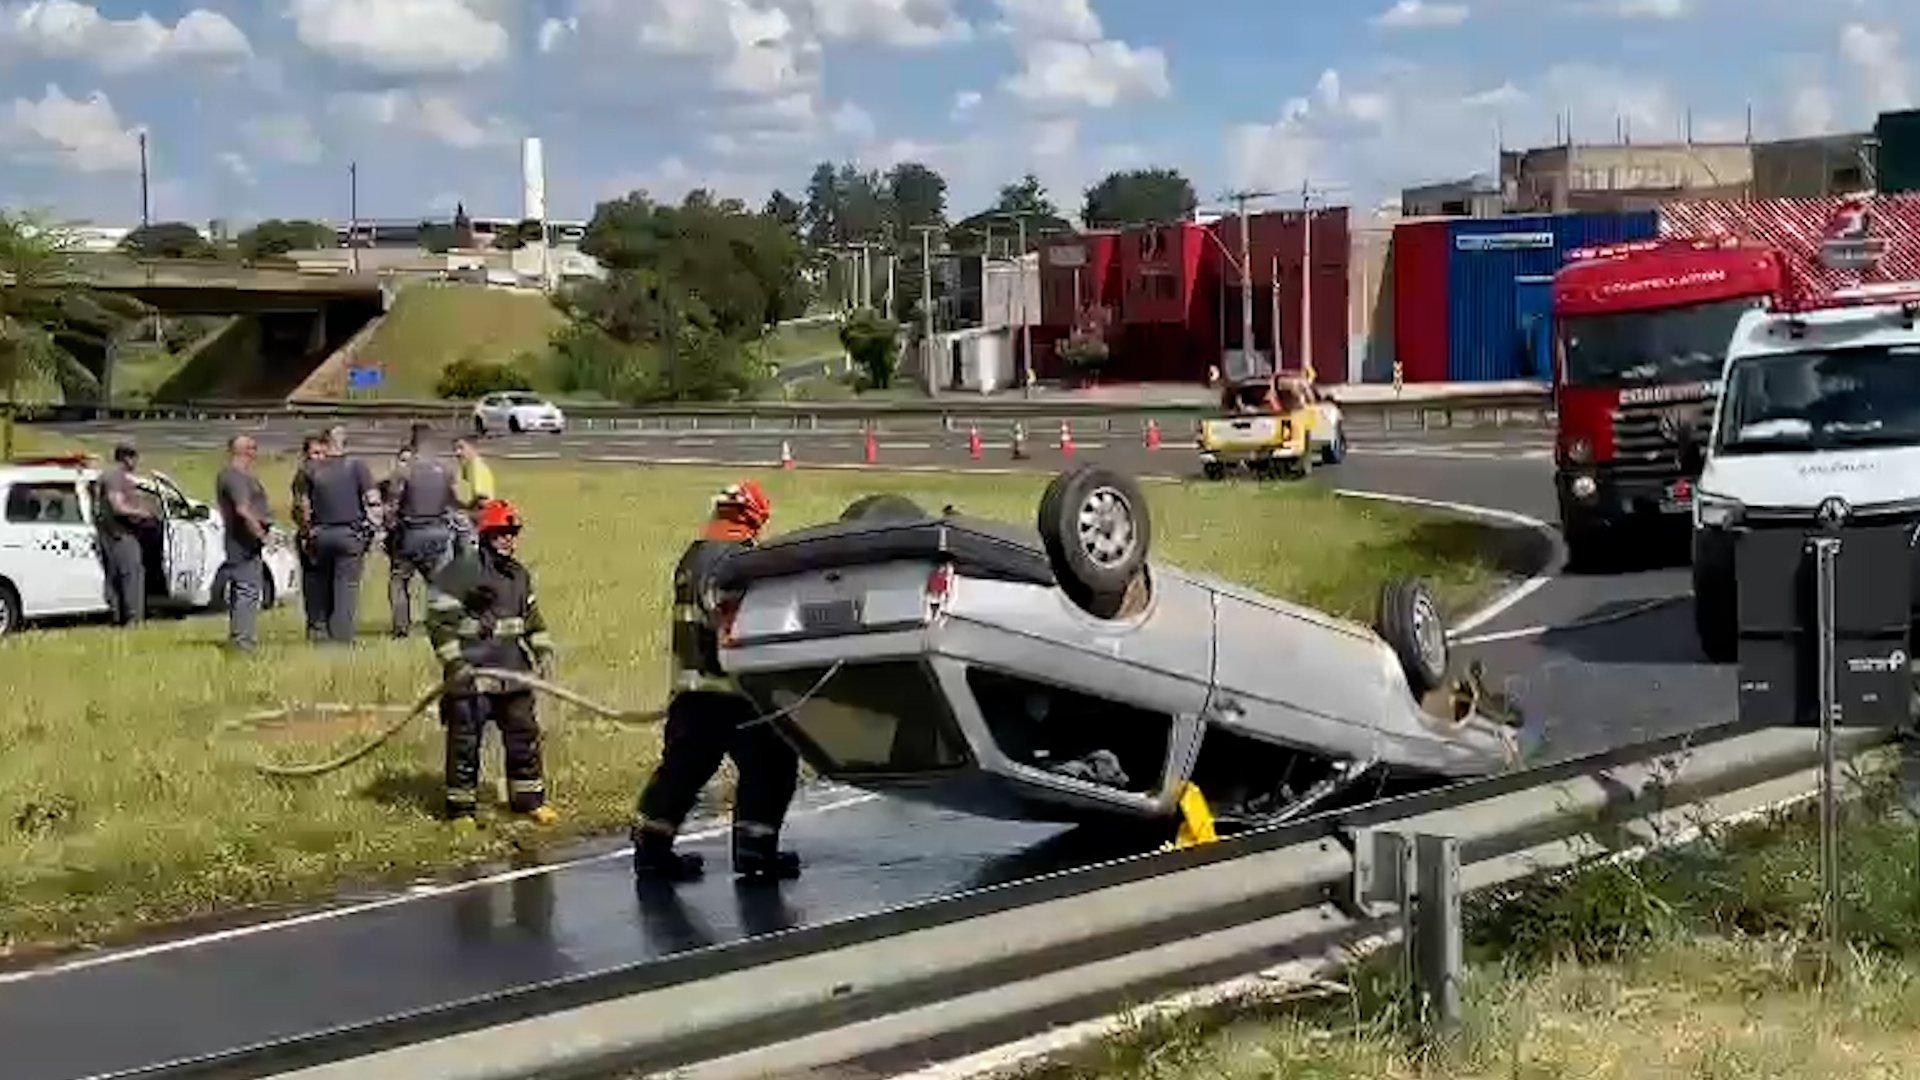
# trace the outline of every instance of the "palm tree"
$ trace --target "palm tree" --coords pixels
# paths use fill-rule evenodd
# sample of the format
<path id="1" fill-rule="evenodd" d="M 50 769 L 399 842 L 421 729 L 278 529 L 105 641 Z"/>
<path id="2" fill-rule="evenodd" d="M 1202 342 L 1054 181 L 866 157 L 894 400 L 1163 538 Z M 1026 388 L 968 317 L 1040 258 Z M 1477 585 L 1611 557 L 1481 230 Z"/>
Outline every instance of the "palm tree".
<path id="1" fill-rule="evenodd" d="M 96 290 L 85 282 L 77 265 L 75 235 L 37 216 L 0 211 L 0 388 L 0 458 L 12 458 L 15 442 L 14 424 L 22 381 L 44 380 L 58 383 L 70 393 L 98 394 L 100 381 L 78 358 L 75 349 L 109 349 L 117 333 L 147 309 L 137 301 Z"/>

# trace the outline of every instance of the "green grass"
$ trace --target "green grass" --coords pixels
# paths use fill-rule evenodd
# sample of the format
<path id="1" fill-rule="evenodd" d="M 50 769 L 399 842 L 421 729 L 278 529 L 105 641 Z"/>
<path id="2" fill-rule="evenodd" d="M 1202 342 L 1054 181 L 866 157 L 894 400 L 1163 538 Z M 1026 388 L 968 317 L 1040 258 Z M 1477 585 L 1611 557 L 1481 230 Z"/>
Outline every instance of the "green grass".
<path id="1" fill-rule="evenodd" d="M 564 324 L 564 317 L 544 296 L 466 284 L 420 284 L 404 290 L 361 351 L 361 359 L 378 361 L 384 368 L 381 396 L 400 399 L 432 399 L 437 379 L 448 364 L 463 358 L 504 363 L 528 353 L 541 360 L 531 375 L 544 380 L 551 333 Z"/>
<path id="2" fill-rule="evenodd" d="M 1034 1080 L 1202 1077 L 1340 1080 L 1423 1077 L 1432 1080 L 1569 1076 L 1632 1080 L 1642 1077 L 1791 1078 L 1920 1077 L 1920 825 L 1900 804 L 1894 780 L 1870 761 L 1850 778 L 1842 830 L 1842 920 L 1848 953 L 1829 958 L 1821 926 L 1817 803 L 1758 821 L 1709 831 L 1703 840 L 1654 854 L 1637 864 L 1607 865 L 1469 900 L 1465 1028 L 1451 1044 L 1416 1053 L 1391 953 L 1358 964 L 1347 985 L 1306 995 L 1306 1000 L 1178 1017 L 1146 1017 L 1120 1037 L 1033 1071 Z"/>
<path id="3" fill-rule="evenodd" d="M 844 348 L 839 338 L 839 327 L 837 323 L 820 323 L 801 326 L 775 328 L 765 336 L 764 342 L 768 359 L 778 365 L 802 361 L 815 360 L 843 354 Z"/>
<path id="4" fill-rule="evenodd" d="M 454 838 L 436 820 L 440 728 L 420 722 L 380 753 L 319 781 L 274 781 L 254 773 L 248 761 L 255 751 L 298 760 L 323 759 L 358 738 L 358 732 L 312 728 L 305 735 L 207 744 L 217 723 L 247 710 L 309 702 L 409 703 L 438 675 L 423 634 L 399 643 L 384 638 L 386 559 L 375 553 L 363 583 L 360 642 L 351 651 L 319 651 L 303 643 L 297 601 L 266 613 L 259 656 L 236 660 L 219 651 L 225 624 L 218 616 L 154 622 L 130 632 L 95 626 L 31 630 L 0 642 L 9 694 L 0 729 L 0 953 L 38 944 L 90 940 L 137 923 L 226 912 L 240 906 L 326 896 L 340 882 L 387 883 L 506 856 L 517 848 L 623 827 L 637 788 L 658 754 L 655 731 L 620 728 L 544 703 L 550 777 L 564 827 L 537 838 L 508 823 L 468 839 Z M 496 462 L 503 493 L 521 505 L 530 526 L 522 544 L 561 646 L 560 678 L 592 698 L 638 710 L 660 705 L 665 690 L 669 570 L 706 511 L 708 494 L 734 472 Z M 1456 611 L 1477 602 L 1504 578 L 1479 527 L 1440 523 L 1398 508 L 1340 500 L 1302 486 L 1152 486 L 1157 550 L 1169 559 L 1365 619 L 1380 581 L 1393 572 L 1430 574 Z M 989 517 L 1029 521 L 1044 479 L 768 472 L 761 475 L 776 503 L 775 531 L 832 519 L 852 498 L 876 490 L 904 491 L 931 508 L 950 503 Z M 216 461 L 155 452 L 147 463 L 206 495 Z M 291 459 L 263 462 L 263 478 L 283 518 Z M 485 771 L 497 783 L 498 754 L 490 745 Z"/>

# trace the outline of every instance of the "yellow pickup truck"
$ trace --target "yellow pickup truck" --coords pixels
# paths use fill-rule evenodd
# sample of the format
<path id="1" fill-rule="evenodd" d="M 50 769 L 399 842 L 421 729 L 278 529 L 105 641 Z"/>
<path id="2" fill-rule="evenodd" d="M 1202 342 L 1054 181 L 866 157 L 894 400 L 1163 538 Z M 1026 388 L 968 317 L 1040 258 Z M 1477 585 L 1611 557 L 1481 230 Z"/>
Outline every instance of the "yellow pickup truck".
<path id="1" fill-rule="evenodd" d="M 1306 381 L 1285 375 L 1270 380 L 1265 378 L 1228 385 L 1222 396 L 1222 415 L 1202 421 L 1198 443 L 1204 474 L 1209 479 L 1220 479 L 1232 468 L 1246 467 L 1256 476 L 1306 477 L 1316 461 L 1335 465 L 1344 457 L 1346 446 L 1343 420 L 1338 405 L 1320 397 Z"/>

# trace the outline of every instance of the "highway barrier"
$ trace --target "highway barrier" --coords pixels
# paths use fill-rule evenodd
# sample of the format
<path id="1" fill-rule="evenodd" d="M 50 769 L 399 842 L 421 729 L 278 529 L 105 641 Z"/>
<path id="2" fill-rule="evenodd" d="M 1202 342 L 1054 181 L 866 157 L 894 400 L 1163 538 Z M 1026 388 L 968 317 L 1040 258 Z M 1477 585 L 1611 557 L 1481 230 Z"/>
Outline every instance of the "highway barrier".
<path id="1" fill-rule="evenodd" d="M 1822 764 L 1818 730 L 1730 725 L 1530 770 L 1387 800 L 1199 847 L 1137 857 L 597 973 L 122 1075 L 171 1080 L 401 1076 L 414 1080 L 521 1080 L 666 1070 L 700 1080 L 792 1075 L 990 1037 L 1004 1041 L 1145 998 L 1304 959 L 1328 962 L 1362 939 L 1405 939 L 1429 1001 L 1458 993 L 1461 895 L 1536 874 L 1685 840 L 1709 824 L 1800 801 L 1818 790 Z M 1836 750 L 1850 757 L 1889 743 L 1891 731 L 1842 728 Z"/>
<path id="2" fill-rule="evenodd" d="M 762 430 L 786 433 L 817 431 L 924 430 L 933 425 L 951 433 L 965 433 L 972 425 L 1023 420 L 1031 427 L 1071 420 L 1082 433 L 1096 432 L 1103 420 L 1107 431 L 1143 432 L 1148 419 L 1184 431 L 1219 411 L 1214 403 L 1108 400 L 1044 395 L 984 398 L 963 396 L 884 402 L 742 402 L 633 406 L 604 403 L 560 403 L 570 426 L 603 430 Z M 439 401 L 314 400 L 262 402 L 209 400 L 174 404 L 99 407 L 83 405 L 41 407 L 22 414 L 25 420 L 248 421 L 296 420 L 318 424 L 339 421 L 405 424 L 418 421 L 464 428 L 472 424 L 472 403 Z M 1403 394 L 1355 394 L 1339 404 L 1349 423 L 1400 430 L 1485 426 L 1552 427 L 1555 416 L 1551 392 L 1544 388 L 1479 391 L 1468 388 L 1422 393 L 1412 386 Z"/>

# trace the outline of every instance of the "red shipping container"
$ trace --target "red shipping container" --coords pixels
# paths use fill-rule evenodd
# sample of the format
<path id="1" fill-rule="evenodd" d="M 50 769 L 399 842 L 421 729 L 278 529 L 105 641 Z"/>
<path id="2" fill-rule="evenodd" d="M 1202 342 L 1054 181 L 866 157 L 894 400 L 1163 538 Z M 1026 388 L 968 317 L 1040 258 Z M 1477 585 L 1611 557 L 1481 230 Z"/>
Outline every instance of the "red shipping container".
<path id="1" fill-rule="evenodd" d="M 1208 263 L 1218 261 L 1207 253 L 1214 243 L 1203 227 L 1189 222 L 1127 230 L 1119 239 L 1122 286 L 1121 311 L 1123 323 L 1191 323 L 1202 279 L 1209 274 Z"/>
<path id="2" fill-rule="evenodd" d="M 1738 238 L 1774 247 L 1783 253 L 1788 280 L 1800 288 L 1822 293 L 1862 282 L 1920 280 L 1920 195 L 1880 195 L 1871 202 L 1876 215 L 1875 234 L 1890 239 L 1881 266 L 1863 278 L 1826 266 L 1821 259 L 1821 247 L 1844 200 L 1838 197 L 1761 199 L 1749 201 L 1703 200 L 1665 204 L 1659 209 L 1660 235 L 1675 238 Z"/>
<path id="3" fill-rule="evenodd" d="M 1451 222 L 1443 218 L 1398 224 L 1394 228 L 1390 258 L 1393 266 L 1394 359 L 1402 365 L 1403 382 L 1445 382 L 1449 376 L 1450 322 L 1449 278 Z"/>
<path id="4" fill-rule="evenodd" d="M 1104 333 L 1118 326 L 1120 313 L 1120 269 L 1118 257 L 1120 233 L 1102 230 L 1045 242 L 1040 248 L 1040 323 L 1052 327 L 1071 328 L 1084 332 Z"/>
<path id="5" fill-rule="evenodd" d="M 1254 345 L 1264 351 L 1274 349 L 1275 286 L 1277 281 L 1280 331 L 1277 344 L 1282 369 L 1300 371 L 1307 345 L 1301 332 L 1303 261 L 1306 257 L 1304 216 L 1299 210 L 1249 215 L 1249 257 L 1254 296 Z M 1311 356 L 1319 383 L 1338 383 L 1346 381 L 1349 349 L 1349 264 L 1351 257 L 1350 214 L 1346 207 L 1334 207 L 1313 213 L 1311 296 L 1312 317 Z M 1225 339 L 1232 348 L 1240 346 L 1240 277 L 1221 253 L 1222 286 L 1228 295 L 1215 296 L 1210 317 L 1218 326 L 1223 298 L 1226 315 Z M 1213 227 L 1223 249 L 1237 261 L 1240 250 L 1240 223 L 1237 215 L 1220 218 Z"/>

